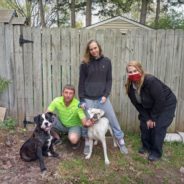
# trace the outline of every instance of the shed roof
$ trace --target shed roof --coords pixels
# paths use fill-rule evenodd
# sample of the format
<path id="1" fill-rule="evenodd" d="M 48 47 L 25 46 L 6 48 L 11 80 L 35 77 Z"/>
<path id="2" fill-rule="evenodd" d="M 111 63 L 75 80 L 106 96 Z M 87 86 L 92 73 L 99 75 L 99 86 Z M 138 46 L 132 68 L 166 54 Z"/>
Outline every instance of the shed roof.
<path id="1" fill-rule="evenodd" d="M 110 23 L 114 21 L 121 21 L 123 22 L 121 23 L 126 22 L 133 25 L 137 27 L 143 28 L 147 30 L 154 30 L 148 26 L 141 24 L 138 22 L 128 18 L 122 16 L 118 16 L 116 17 L 115 17 L 102 21 L 86 27 L 86 29 L 90 29 L 99 27 L 100 26 L 104 26 L 106 24 Z"/>
<path id="2" fill-rule="evenodd" d="M 15 18 L 16 12 L 16 11 L 12 9 L 0 9 L 0 23 L 9 23 L 14 16 Z"/>
<path id="3" fill-rule="evenodd" d="M 25 24 L 26 20 L 26 17 L 13 17 L 10 23 L 14 25 L 16 25 Z"/>

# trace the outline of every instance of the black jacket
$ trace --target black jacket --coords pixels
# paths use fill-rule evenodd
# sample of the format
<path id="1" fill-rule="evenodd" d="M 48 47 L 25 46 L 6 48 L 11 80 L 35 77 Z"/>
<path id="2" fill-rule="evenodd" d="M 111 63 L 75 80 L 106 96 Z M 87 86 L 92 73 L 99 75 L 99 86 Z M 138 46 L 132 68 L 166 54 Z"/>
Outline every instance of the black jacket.
<path id="1" fill-rule="evenodd" d="M 87 64 L 82 63 L 80 66 L 79 86 L 78 87 L 79 97 L 81 101 L 84 98 L 90 99 L 94 100 L 99 98 L 103 96 L 109 96 L 111 90 L 112 82 L 112 68 L 110 59 L 106 57 L 102 56 L 101 57 L 97 59 L 91 58 L 90 62 Z"/>
<path id="2" fill-rule="evenodd" d="M 168 86 L 167 86 L 157 78 L 151 75 L 146 75 L 140 92 L 141 102 L 142 103 L 138 103 L 135 96 L 135 90 L 131 84 L 128 95 L 131 101 L 138 111 L 139 113 L 139 119 L 146 121 L 150 119 L 156 122 L 159 115 L 160 114 L 164 111 L 167 111 L 168 108 L 176 104 L 176 98 L 174 94 Z"/>

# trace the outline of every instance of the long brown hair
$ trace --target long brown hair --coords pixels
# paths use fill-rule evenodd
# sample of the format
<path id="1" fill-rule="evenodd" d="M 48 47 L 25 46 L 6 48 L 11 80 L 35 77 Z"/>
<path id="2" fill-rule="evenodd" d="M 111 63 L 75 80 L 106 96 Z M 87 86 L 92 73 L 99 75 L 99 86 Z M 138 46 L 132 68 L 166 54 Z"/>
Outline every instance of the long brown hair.
<path id="1" fill-rule="evenodd" d="M 94 42 L 96 43 L 99 49 L 99 53 L 100 57 L 102 54 L 102 50 L 101 45 L 97 42 L 99 41 L 94 40 L 90 40 L 87 44 L 84 55 L 82 61 L 82 62 L 87 63 L 89 63 L 91 57 L 92 57 L 90 53 L 90 49 L 89 48 L 91 43 Z"/>
<path id="2" fill-rule="evenodd" d="M 140 62 L 133 60 L 134 61 L 130 61 L 127 65 L 126 68 L 126 72 L 128 72 L 128 67 L 131 66 L 135 67 L 141 74 L 142 75 L 141 79 L 137 85 L 136 84 L 138 92 L 140 95 L 140 91 L 144 81 L 145 73 Z M 130 84 L 131 86 L 131 81 L 127 78 L 126 85 L 125 83 L 126 92 L 128 95 Z"/>

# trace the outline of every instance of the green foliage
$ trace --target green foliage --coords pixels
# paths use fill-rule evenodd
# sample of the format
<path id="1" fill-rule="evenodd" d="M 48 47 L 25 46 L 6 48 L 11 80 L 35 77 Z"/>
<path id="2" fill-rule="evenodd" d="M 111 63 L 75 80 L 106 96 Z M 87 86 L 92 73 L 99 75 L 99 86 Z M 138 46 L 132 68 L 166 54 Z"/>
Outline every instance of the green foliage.
<path id="1" fill-rule="evenodd" d="M 0 93 L 2 93 L 8 86 L 11 82 L 10 80 L 7 80 L 1 77 L 0 78 Z"/>
<path id="2" fill-rule="evenodd" d="M 150 24 L 151 27 L 159 29 L 184 29 L 184 14 L 181 12 L 179 12 L 173 9 L 171 9 L 171 10 L 163 15 L 161 15 L 157 26 L 153 20 Z"/>
<path id="3" fill-rule="evenodd" d="M 15 129 L 16 125 L 16 121 L 15 120 L 11 118 L 7 118 L 7 119 L 1 122 L 0 123 L 0 129 L 10 129 L 8 130 L 12 129 Z"/>
<path id="4" fill-rule="evenodd" d="M 106 0 L 99 0 L 101 1 L 96 1 L 95 7 L 96 5 L 100 7 L 100 10 L 94 15 L 97 15 L 101 17 L 107 17 L 105 18 L 109 17 L 110 18 L 116 16 L 120 16 L 124 14 L 122 13 L 126 13 L 130 11 L 131 9 L 131 5 L 132 5 L 134 1 L 132 0 L 110 0 L 112 1 Z"/>

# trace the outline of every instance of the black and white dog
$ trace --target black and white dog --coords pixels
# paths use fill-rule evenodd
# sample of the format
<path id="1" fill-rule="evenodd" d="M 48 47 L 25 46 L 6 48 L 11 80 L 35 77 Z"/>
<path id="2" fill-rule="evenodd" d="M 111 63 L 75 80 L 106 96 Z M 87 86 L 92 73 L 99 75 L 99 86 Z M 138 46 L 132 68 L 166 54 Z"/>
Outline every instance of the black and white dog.
<path id="1" fill-rule="evenodd" d="M 89 154 L 85 157 L 85 159 L 89 159 L 91 157 L 93 145 L 93 140 L 95 141 L 94 144 L 97 144 L 98 141 L 101 141 L 103 148 L 105 163 L 107 166 L 110 162 L 107 155 L 107 151 L 106 138 L 105 136 L 108 130 L 109 130 L 113 138 L 114 146 L 115 147 L 117 147 L 117 145 L 110 126 L 109 121 L 106 117 L 103 117 L 104 113 L 104 111 L 100 109 L 92 108 L 87 109 L 87 111 L 88 114 L 90 119 L 91 119 L 95 122 L 94 125 L 88 128 L 88 134 L 90 150 Z"/>
<path id="2" fill-rule="evenodd" d="M 20 150 L 20 156 L 22 160 L 27 161 L 33 161 L 38 159 L 39 161 L 41 171 L 47 170 L 44 163 L 44 159 L 43 156 L 50 156 L 57 157 L 58 155 L 55 151 L 54 153 L 53 144 L 53 138 L 51 134 L 51 130 L 53 123 L 55 114 L 54 114 L 50 112 L 46 112 L 48 113 L 40 114 L 38 116 L 34 117 L 34 122 L 36 123 L 36 127 L 32 135 L 22 146 Z"/>

